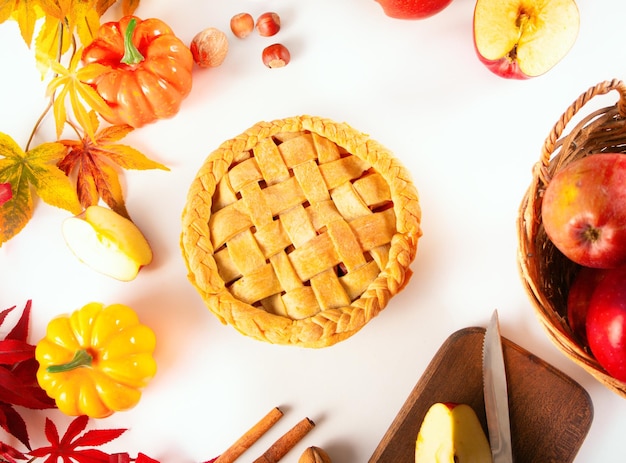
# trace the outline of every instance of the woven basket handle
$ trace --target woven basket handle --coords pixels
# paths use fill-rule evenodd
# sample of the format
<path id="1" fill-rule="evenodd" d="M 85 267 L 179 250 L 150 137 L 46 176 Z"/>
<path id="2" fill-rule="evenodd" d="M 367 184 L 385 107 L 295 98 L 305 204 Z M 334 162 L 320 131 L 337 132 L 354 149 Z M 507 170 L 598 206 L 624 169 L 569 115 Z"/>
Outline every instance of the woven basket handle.
<path id="1" fill-rule="evenodd" d="M 593 97 L 606 94 L 613 90 L 618 90 L 620 97 L 616 105 L 620 116 L 626 118 L 626 84 L 617 78 L 612 80 L 602 82 L 590 88 L 584 93 L 579 96 L 567 109 L 555 125 L 542 146 L 541 162 L 544 169 L 548 167 L 554 149 L 565 128 L 570 121 L 584 105 L 590 101 Z"/>

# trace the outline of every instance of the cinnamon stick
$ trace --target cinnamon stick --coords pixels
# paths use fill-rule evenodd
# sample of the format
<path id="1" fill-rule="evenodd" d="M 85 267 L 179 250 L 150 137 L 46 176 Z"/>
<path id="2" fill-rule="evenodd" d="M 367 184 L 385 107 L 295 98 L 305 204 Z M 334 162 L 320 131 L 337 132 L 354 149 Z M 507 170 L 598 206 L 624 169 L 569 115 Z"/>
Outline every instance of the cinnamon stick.
<path id="1" fill-rule="evenodd" d="M 258 422 L 245 433 L 234 443 L 213 462 L 216 463 L 232 463 L 243 453 L 247 450 L 263 435 L 283 416 L 283 412 L 277 407 L 275 407 Z"/>
<path id="2" fill-rule="evenodd" d="M 255 460 L 254 463 L 276 463 L 290 450 L 315 426 L 314 422 L 308 418 L 304 418 L 282 436 L 271 446 L 267 449 L 265 453 Z"/>

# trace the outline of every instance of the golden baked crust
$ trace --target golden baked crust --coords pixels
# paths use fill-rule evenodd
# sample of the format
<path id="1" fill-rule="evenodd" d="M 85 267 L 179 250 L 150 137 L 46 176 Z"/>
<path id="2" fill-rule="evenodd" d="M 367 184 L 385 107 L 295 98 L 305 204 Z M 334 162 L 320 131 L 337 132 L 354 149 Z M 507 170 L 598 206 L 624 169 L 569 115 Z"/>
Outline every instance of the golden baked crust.
<path id="1" fill-rule="evenodd" d="M 191 185 L 182 217 L 181 245 L 190 280 L 210 310 L 224 323 L 230 324 L 245 335 L 272 343 L 314 347 L 330 346 L 354 334 L 379 313 L 408 282 L 421 231 L 421 212 L 417 192 L 406 169 L 381 145 L 348 125 L 317 117 L 302 116 L 266 122 L 260 122 L 238 136 L 225 142 L 208 156 Z"/>

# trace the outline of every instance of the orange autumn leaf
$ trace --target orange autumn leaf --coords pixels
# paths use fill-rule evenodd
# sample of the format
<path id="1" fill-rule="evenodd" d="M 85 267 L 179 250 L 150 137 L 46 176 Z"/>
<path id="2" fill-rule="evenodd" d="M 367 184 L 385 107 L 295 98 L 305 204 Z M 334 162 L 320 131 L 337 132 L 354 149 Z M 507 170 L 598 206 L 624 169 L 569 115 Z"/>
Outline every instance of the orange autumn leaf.
<path id="1" fill-rule="evenodd" d="M 139 6 L 140 0 L 123 0 L 122 3 L 122 9 L 123 15 L 132 15 L 135 11 L 138 6 Z"/>
<path id="2" fill-rule="evenodd" d="M 122 15 L 124 16 L 133 14 L 138 6 L 140 2 L 139 0 L 122 0 Z M 115 4 L 117 0 L 96 0 L 95 8 L 99 15 L 103 16 L 106 11 L 114 4 Z"/>
<path id="3" fill-rule="evenodd" d="M 118 171 L 119 168 L 140 170 L 155 169 L 169 170 L 166 166 L 151 160 L 133 147 L 116 143 L 134 129 L 127 125 L 115 125 L 106 127 L 98 132 L 93 139 L 87 136 L 80 141 L 72 140 L 60 140 L 68 149 L 68 153 L 59 164 L 59 168 L 63 170 L 67 176 L 76 175 L 76 189 L 80 203 L 84 209 L 98 203 L 101 198 L 111 209 L 124 216 L 128 217 Z M 92 111 L 91 116 L 96 130 L 98 124 L 96 115 Z"/>
<path id="4" fill-rule="evenodd" d="M 76 214 L 82 210 L 75 191 L 68 177 L 57 167 L 57 163 L 65 156 L 67 149 L 62 143 L 44 143 L 28 151 L 24 152 L 12 138 L 4 133 L 0 133 L 0 183 L 7 183 L 11 185 L 13 196 L 0 207 L 0 246 L 21 231 L 32 217 L 34 207 L 32 191 L 45 202 L 53 206 L 62 208 Z"/>

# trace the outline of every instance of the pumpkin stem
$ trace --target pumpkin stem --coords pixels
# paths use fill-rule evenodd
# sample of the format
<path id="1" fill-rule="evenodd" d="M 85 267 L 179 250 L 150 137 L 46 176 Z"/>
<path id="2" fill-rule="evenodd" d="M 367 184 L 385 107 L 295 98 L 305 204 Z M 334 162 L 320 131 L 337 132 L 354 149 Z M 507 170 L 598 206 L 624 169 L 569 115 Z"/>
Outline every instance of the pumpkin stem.
<path id="1" fill-rule="evenodd" d="M 51 365 L 47 367 L 46 371 L 49 373 L 57 373 L 66 372 L 82 366 L 91 366 L 93 358 L 86 349 L 81 349 L 76 351 L 73 359 L 69 362 L 64 364 L 56 365 Z"/>
<path id="2" fill-rule="evenodd" d="M 123 57 L 120 62 L 129 65 L 137 64 L 144 60 L 144 57 L 139 51 L 136 47 L 133 42 L 133 34 L 137 23 L 135 18 L 132 18 L 129 22 L 127 26 L 126 30 L 124 34 L 124 50 L 125 52 Z"/>

